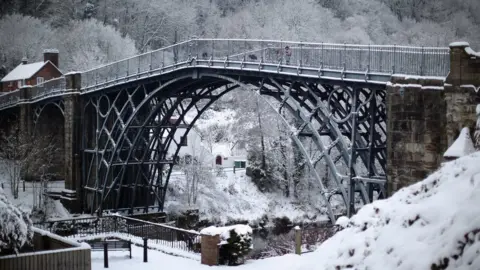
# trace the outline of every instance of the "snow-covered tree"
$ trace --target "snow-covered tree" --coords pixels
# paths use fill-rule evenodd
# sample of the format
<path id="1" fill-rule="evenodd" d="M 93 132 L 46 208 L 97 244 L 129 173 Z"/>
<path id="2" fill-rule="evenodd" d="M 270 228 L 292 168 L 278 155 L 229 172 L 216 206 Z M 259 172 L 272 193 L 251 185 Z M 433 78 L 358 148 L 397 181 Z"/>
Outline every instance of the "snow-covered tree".
<path id="1" fill-rule="evenodd" d="M 19 189 L 22 177 L 29 178 L 37 177 L 41 175 L 45 175 L 53 164 L 54 157 L 57 149 L 54 142 L 51 138 L 39 136 L 34 137 L 20 130 L 17 125 L 13 125 L 9 132 L 4 132 L 0 133 L 0 158 L 4 163 L 4 169 L 6 172 L 9 179 L 13 195 L 15 199 L 19 197 Z"/>
<path id="2" fill-rule="evenodd" d="M 94 19 L 88 20 L 76 21 L 70 26 L 59 30 L 57 43 L 60 50 L 66 57 L 60 58 L 63 64 L 65 70 L 86 70 L 90 68 L 132 56 L 137 53 L 134 41 L 127 36 L 123 38 L 120 33 L 110 26 L 106 26 Z"/>
<path id="3" fill-rule="evenodd" d="M 475 146 L 479 151 L 480 149 L 480 103 L 478 106 L 477 104 L 476 111 L 477 117 L 476 128 L 474 136 L 475 136 Z"/>
<path id="4" fill-rule="evenodd" d="M 30 243 L 33 237 L 32 222 L 30 219 L 29 214 L 15 207 L 6 197 L 2 188 L 0 188 L 0 254 L 18 253 L 19 250 L 25 245 Z"/>
<path id="5" fill-rule="evenodd" d="M 9 71 L 18 65 L 23 57 L 25 57 L 31 62 L 32 62 L 42 59 L 42 55 L 43 49 L 50 47 L 54 31 L 49 26 L 44 24 L 41 20 L 29 16 L 25 16 L 18 14 L 11 14 L 0 18 L 0 63 Z"/>
<path id="6" fill-rule="evenodd" d="M 185 175 L 186 184 L 185 186 L 186 190 L 185 195 L 187 196 L 186 201 L 189 206 L 195 205 L 197 201 L 199 184 L 211 180 L 213 177 L 212 172 L 212 168 L 207 156 L 208 152 L 201 146 L 199 141 L 188 142 L 195 145 L 190 145 L 191 154 L 185 155 L 181 160 L 180 165 L 181 169 Z"/>

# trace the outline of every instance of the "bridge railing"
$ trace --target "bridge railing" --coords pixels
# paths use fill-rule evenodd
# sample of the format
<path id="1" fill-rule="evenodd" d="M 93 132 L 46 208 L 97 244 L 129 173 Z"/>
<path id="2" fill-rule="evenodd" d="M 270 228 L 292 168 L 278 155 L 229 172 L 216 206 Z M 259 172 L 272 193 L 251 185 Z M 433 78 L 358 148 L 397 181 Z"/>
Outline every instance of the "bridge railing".
<path id="1" fill-rule="evenodd" d="M 16 90 L 3 94 L 4 95 L 0 95 L 0 109 L 2 109 L 8 107 L 17 103 L 21 100 L 21 97 L 20 90 Z"/>
<path id="2" fill-rule="evenodd" d="M 31 87 L 30 92 L 30 99 L 38 99 L 56 95 L 58 94 L 62 94 L 66 89 L 66 82 L 65 77 L 60 77 L 50 80 L 46 81 L 42 83 Z"/>
<path id="3" fill-rule="evenodd" d="M 193 39 L 163 48 L 112 63 L 82 73 L 82 89 L 102 84 L 143 77 L 168 71 L 178 68 L 187 63 L 193 63 L 192 59 L 214 61 L 224 61 L 227 68 L 229 61 L 243 62 L 263 64 L 293 66 L 303 68 L 311 68 L 321 70 L 328 70 L 384 74 L 401 74 L 423 76 L 436 76 L 445 77 L 449 71 L 449 48 L 400 46 L 393 45 L 362 45 L 298 42 L 267 40 L 228 39 Z M 290 50 L 289 54 L 285 49 L 288 46 Z M 202 61 L 203 65 L 210 62 Z"/>

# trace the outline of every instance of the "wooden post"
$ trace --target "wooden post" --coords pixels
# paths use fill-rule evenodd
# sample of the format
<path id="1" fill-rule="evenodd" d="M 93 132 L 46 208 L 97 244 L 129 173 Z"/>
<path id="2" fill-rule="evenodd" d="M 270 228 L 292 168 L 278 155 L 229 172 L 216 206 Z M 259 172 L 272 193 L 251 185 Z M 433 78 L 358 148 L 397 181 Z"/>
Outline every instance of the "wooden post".
<path id="1" fill-rule="evenodd" d="M 301 230 L 299 226 L 297 226 L 294 228 L 295 234 L 295 254 L 300 255 L 301 255 L 301 250 L 302 238 L 302 234 Z"/>
<path id="2" fill-rule="evenodd" d="M 109 268 L 108 259 L 108 244 L 106 241 L 103 243 L 104 247 L 104 268 Z"/>
<path id="3" fill-rule="evenodd" d="M 144 237 L 146 238 L 143 238 L 143 250 L 144 248 L 143 252 L 144 250 L 143 258 L 143 262 L 148 262 L 148 253 L 147 246 L 148 238 Z"/>

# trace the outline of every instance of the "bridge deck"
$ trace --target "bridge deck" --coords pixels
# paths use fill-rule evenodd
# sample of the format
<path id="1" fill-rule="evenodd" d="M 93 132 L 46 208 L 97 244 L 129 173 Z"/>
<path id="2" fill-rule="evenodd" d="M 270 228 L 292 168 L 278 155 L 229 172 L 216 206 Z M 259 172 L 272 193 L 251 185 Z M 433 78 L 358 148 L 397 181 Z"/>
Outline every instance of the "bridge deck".
<path id="1" fill-rule="evenodd" d="M 209 68 L 217 70 L 240 70 L 331 80 L 340 80 L 352 82 L 362 82 L 372 84 L 386 84 L 394 73 L 417 76 L 432 76 L 445 78 L 449 71 L 449 48 L 443 47 L 421 47 L 378 45 L 362 45 L 296 42 L 288 41 L 232 39 L 192 39 L 157 50 L 105 65 L 81 73 L 81 94 L 86 94 L 116 85 L 175 71 L 181 69 L 200 67 Z M 62 77 L 31 87 L 27 94 L 22 95 L 20 89 L 0 96 L 0 110 L 9 108 L 24 102 L 36 102 L 43 99 L 61 96 L 69 93 L 73 90 L 66 89 L 65 77 Z M 288 46 L 289 52 L 284 48 Z"/>

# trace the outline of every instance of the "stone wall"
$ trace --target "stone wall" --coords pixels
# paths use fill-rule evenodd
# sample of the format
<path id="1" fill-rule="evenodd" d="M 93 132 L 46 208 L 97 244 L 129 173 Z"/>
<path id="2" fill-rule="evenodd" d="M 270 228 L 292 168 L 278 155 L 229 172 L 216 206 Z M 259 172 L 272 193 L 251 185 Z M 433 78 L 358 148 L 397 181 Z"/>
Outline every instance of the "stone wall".
<path id="1" fill-rule="evenodd" d="M 438 167 L 442 161 L 442 156 L 447 147 L 445 135 L 446 109 L 443 88 L 443 80 L 397 77 L 393 77 L 391 83 L 387 87 L 387 103 L 388 107 L 387 116 L 387 162 L 388 190 L 389 194 L 424 178 Z"/>
<path id="2" fill-rule="evenodd" d="M 447 121 L 446 125 L 448 146 L 452 144 L 463 127 L 469 127 L 472 132 L 475 130 L 476 115 L 475 111 L 476 105 L 480 103 L 480 53 L 475 53 L 469 47 L 468 43 L 457 43 L 451 45 L 451 53 L 450 57 L 451 65 L 451 70 L 449 75 L 446 79 L 445 86 L 445 98 L 447 106 Z"/>
<path id="3" fill-rule="evenodd" d="M 397 76 L 392 77 L 392 81 L 387 86 L 387 135 L 387 166 L 388 188 L 389 195 L 405 186 L 418 182 L 437 169 L 443 160 L 443 154 L 454 141 L 463 127 L 469 127 L 473 132 L 476 119 L 475 111 L 476 105 L 480 103 L 480 53 L 475 53 L 465 42 L 451 44 L 450 60 L 451 64 L 449 76 L 444 80 L 432 78 Z"/>

